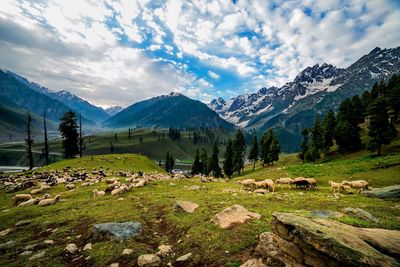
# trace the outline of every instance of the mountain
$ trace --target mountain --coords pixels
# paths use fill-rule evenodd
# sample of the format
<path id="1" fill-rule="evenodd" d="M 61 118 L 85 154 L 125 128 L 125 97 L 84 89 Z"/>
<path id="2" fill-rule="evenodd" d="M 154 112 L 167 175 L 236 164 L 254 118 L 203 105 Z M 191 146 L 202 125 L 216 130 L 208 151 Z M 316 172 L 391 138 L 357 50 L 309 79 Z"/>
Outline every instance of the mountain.
<path id="1" fill-rule="evenodd" d="M 9 71 L 6 71 L 7 74 L 13 77 L 20 82 L 33 90 L 37 92 L 48 96 L 63 103 L 63 104 L 67 106 L 78 113 L 82 114 L 82 116 L 94 122 L 99 123 L 111 116 L 105 111 L 101 108 L 91 104 L 87 101 L 69 92 L 64 90 L 60 91 L 53 91 L 49 89 L 39 85 L 37 83 L 31 82 L 25 78 L 19 75 Z"/>
<path id="2" fill-rule="evenodd" d="M 48 119 L 54 122 L 58 122 L 62 115 L 71 108 L 58 100 L 52 98 L 46 94 L 34 90 L 25 83 L 6 72 L 0 71 L 0 105 L 13 109 L 21 110 L 25 112 L 29 111 L 34 114 L 40 117 L 45 113 L 46 113 Z M 82 116 L 83 123 L 87 126 L 95 126 L 94 122 Z M 4 119 L 2 115 L 1 120 Z"/>
<path id="3" fill-rule="evenodd" d="M 371 89 L 373 83 L 387 78 L 396 73 L 400 73 L 400 47 L 389 49 L 376 48 L 347 68 L 343 69 L 325 63 L 321 65 L 317 64 L 312 67 L 308 67 L 298 74 L 295 79 L 279 88 L 275 87 L 263 88 L 256 93 L 240 95 L 226 101 L 221 98 L 212 100 L 208 106 L 226 120 L 248 130 L 253 130 L 259 133 L 271 128 L 275 128 L 281 140 L 284 151 L 294 151 L 298 150 L 300 139 L 300 132 L 302 128 L 311 126 L 317 114 L 324 115 L 329 109 L 336 110 L 344 99 Z"/>
<path id="4" fill-rule="evenodd" d="M 109 116 L 113 116 L 117 114 L 118 113 L 124 109 L 120 106 L 113 106 L 105 109 L 104 110 Z"/>
<path id="5" fill-rule="evenodd" d="M 220 118 L 217 113 L 209 108 L 203 103 L 199 101 L 191 99 L 181 94 L 175 93 L 170 94 L 157 97 L 146 100 L 133 104 L 105 121 L 102 126 L 116 128 L 140 126 L 141 127 L 173 127 L 177 128 L 200 127 L 205 127 L 216 128 L 220 127 L 231 130 L 235 127 L 230 123 Z"/>

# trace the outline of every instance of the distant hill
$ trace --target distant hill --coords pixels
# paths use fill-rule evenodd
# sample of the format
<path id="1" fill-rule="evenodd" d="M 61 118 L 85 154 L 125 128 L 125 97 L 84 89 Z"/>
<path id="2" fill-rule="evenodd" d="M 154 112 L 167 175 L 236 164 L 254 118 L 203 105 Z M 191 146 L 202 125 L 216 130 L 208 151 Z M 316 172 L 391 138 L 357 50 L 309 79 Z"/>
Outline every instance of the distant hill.
<path id="1" fill-rule="evenodd" d="M 53 91 L 45 87 L 38 85 L 37 83 L 31 82 L 25 78 L 15 73 L 8 71 L 4 72 L 13 77 L 17 80 L 31 89 L 41 94 L 47 95 L 53 99 L 57 100 L 78 113 L 82 114 L 82 116 L 96 123 L 100 123 L 106 119 L 110 116 L 107 112 L 100 107 L 98 107 L 79 97 L 65 90 L 59 91 Z"/>
<path id="2" fill-rule="evenodd" d="M 109 116 L 113 116 L 117 114 L 118 113 L 124 109 L 120 106 L 113 106 L 105 109 L 104 110 Z"/>
<path id="3" fill-rule="evenodd" d="M 221 127 L 230 130 L 234 129 L 234 125 L 220 118 L 216 112 L 212 110 L 203 103 L 199 101 L 191 99 L 181 94 L 175 93 L 170 94 L 153 98 L 136 103 L 128 107 L 105 121 L 102 125 L 106 127 L 114 128 L 133 127 L 137 126 L 144 127 L 161 127 L 165 128 L 169 127 L 182 128 L 187 128 L 192 127 L 197 128 L 202 127 L 217 128 Z"/>

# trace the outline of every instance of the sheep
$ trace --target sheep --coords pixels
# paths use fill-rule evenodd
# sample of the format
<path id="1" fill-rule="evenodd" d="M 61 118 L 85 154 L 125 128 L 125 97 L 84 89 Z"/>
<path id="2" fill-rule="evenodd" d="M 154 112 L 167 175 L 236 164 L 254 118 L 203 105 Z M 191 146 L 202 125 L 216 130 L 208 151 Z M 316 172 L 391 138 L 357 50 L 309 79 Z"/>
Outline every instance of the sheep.
<path id="1" fill-rule="evenodd" d="M 306 178 L 306 179 L 309 184 L 309 186 L 307 187 L 314 189 L 317 187 L 317 183 L 316 179 L 310 178 Z"/>
<path id="2" fill-rule="evenodd" d="M 22 201 L 26 201 L 32 199 L 32 196 L 29 194 L 18 194 L 16 195 L 12 198 L 14 206 L 17 206 L 18 202 Z"/>
<path id="3" fill-rule="evenodd" d="M 257 187 L 255 188 L 264 188 L 270 190 L 271 188 L 273 193 L 275 191 L 275 187 L 274 182 L 270 179 L 265 179 L 265 180 L 252 183 Z"/>
<path id="4" fill-rule="evenodd" d="M 41 200 L 38 204 L 40 206 L 47 206 L 56 204 L 60 199 L 61 197 L 62 196 L 58 195 L 53 199 L 45 199 Z"/>
<path id="5" fill-rule="evenodd" d="M 340 188 L 340 192 L 352 194 L 353 193 L 352 188 L 351 186 L 347 185 L 345 185 L 341 184 Z"/>
<path id="6" fill-rule="evenodd" d="M 297 177 L 298 178 L 294 178 L 293 181 L 292 185 L 296 187 L 296 188 L 299 187 L 303 189 L 312 188 L 316 188 L 317 186 L 317 182 L 315 179 L 311 178 Z"/>
<path id="7" fill-rule="evenodd" d="M 248 187 L 252 188 L 254 184 L 255 180 L 253 179 L 244 179 L 246 180 L 238 181 L 239 182 L 237 183 L 242 185 L 241 189 L 246 188 L 244 187 Z"/>
<path id="8" fill-rule="evenodd" d="M 133 186 L 135 187 L 136 188 L 137 188 L 145 186 L 147 182 L 148 181 L 144 179 L 142 180 L 141 180 Z"/>
<path id="9" fill-rule="evenodd" d="M 75 185 L 73 184 L 68 184 L 64 187 L 68 190 L 72 190 L 75 189 Z"/>
<path id="10" fill-rule="evenodd" d="M 331 191 L 334 192 L 338 192 L 340 191 L 342 187 L 342 183 L 332 182 L 334 181 L 329 181 L 329 183 L 331 186 Z"/>
<path id="11" fill-rule="evenodd" d="M 41 187 L 38 189 L 33 189 L 31 192 L 31 194 L 36 194 L 40 193 L 45 190 L 50 189 L 51 187 L 45 183 L 42 183 Z"/>
<path id="12" fill-rule="evenodd" d="M 353 188 L 358 189 L 358 192 L 361 192 L 363 190 L 368 190 L 368 182 L 364 181 L 365 180 L 348 181 L 345 180 L 341 182 L 343 183 L 341 184 L 351 186 Z"/>
<path id="13" fill-rule="evenodd" d="M 94 189 L 93 192 L 93 197 L 100 196 L 105 196 L 106 194 L 106 192 L 104 191 L 99 191 L 96 189 Z"/>
<path id="14" fill-rule="evenodd" d="M 293 179 L 291 178 L 280 178 L 276 180 L 275 183 L 280 185 L 281 189 L 283 186 L 284 185 L 292 185 L 293 181 Z"/>
<path id="15" fill-rule="evenodd" d="M 23 207 L 35 205 L 39 203 L 40 201 L 40 199 L 38 198 L 33 199 L 33 198 L 31 199 L 26 201 L 19 204 L 18 203 L 18 207 Z"/>
<path id="16" fill-rule="evenodd" d="M 115 196 L 113 195 L 119 195 L 123 193 L 124 192 L 120 189 L 118 188 L 116 189 L 115 189 L 111 191 L 111 195 Z"/>

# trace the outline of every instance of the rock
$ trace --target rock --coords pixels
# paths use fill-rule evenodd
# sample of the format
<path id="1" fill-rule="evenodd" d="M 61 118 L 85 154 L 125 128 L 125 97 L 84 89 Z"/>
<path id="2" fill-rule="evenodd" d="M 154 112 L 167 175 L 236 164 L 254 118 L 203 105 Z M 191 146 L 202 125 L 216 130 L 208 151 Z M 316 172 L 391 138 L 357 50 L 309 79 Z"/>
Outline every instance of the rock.
<path id="1" fill-rule="evenodd" d="M 46 240 L 42 242 L 49 245 L 53 245 L 55 243 L 54 240 Z"/>
<path id="2" fill-rule="evenodd" d="M 261 194 L 265 194 L 269 192 L 268 190 L 264 189 L 257 189 L 253 192 L 256 193 Z"/>
<path id="3" fill-rule="evenodd" d="M 246 222 L 251 219 L 260 219 L 261 215 L 257 213 L 251 212 L 244 208 L 243 206 L 239 205 L 234 205 L 228 208 L 227 208 L 214 216 L 210 221 L 214 223 L 225 229 L 228 229 L 236 225 L 245 223 Z"/>
<path id="4" fill-rule="evenodd" d="M 396 185 L 392 186 L 389 186 L 380 188 L 376 188 L 368 191 L 363 191 L 362 194 L 366 195 L 366 196 L 382 198 L 400 198 L 400 185 Z"/>
<path id="5" fill-rule="evenodd" d="M 273 213 L 273 233 L 263 233 L 260 237 L 260 242 L 256 250 L 257 254 L 272 261 L 287 265 L 303 265 L 301 264 L 316 266 L 398 266 L 398 263 L 391 256 L 398 258 L 400 255 L 400 231 L 371 228 L 372 229 L 354 227 L 343 223 L 331 220 L 318 218 L 308 218 L 303 216 L 287 213 Z"/>
<path id="6" fill-rule="evenodd" d="M 30 220 L 21 220 L 23 221 L 18 221 L 15 225 L 15 227 L 19 227 L 31 224 L 33 222 Z"/>
<path id="7" fill-rule="evenodd" d="M 174 211 L 179 212 L 183 211 L 188 213 L 192 213 L 200 206 L 196 203 L 195 203 L 187 201 L 177 201 L 174 207 Z"/>
<path id="8" fill-rule="evenodd" d="M 327 210 L 313 210 L 315 211 L 311 211 L 310 214 L 312 217 L 325 218 L 325 219 L 330 218 L 339 218 L 344 216 L 344 214 L 340 212 L 331 211 Z"/>
<path id="9" fill-rule="evenodd" d="M 0 246 L 0 252 L 3 252 L 8 251 L 15 247 L 16 243 L 14 240 L 11 240 L 5 243 L 1 243 Z"/>
<path id="10" fill-rule="evenodd" d="M 241 267 L 264 267 L 268 266 L 264 264 L 261 258 L 252 258 L 254 259 L 250 259 L 243 264 L 239 266 Z"/>
<path id="11" fill-rule="evenodd" d="M 119 267 L 119 263 L 113 263 L 109 266 L 112 267 Z"/>
<path id="12" fill-rule="evenodd" d="M 129 255 L 133 253 L 133 250 L 131 249 L 124 249 L 122 253 L 122 255 Z"/>
<path id="13" fill-rule="evenodd" d="M 169 245 L 160 245 L 158 248 L 159 251 L 156 254 L 156 255 L 163 256 L 170 254 L 172 251 L 172 247 Z"/>
<path id="14" fill-rule="evenodd" d="M 145 254 L 139 256 L 137 262 L 138 266 L 158 266 L 161 264 L 161 260 L 157 255 L 153 254 Z"/>
<path id="15" fill-rule="evenodd" d="M 67 245 L 65 249 L 65 251 L 66 251 L 71 254 L 75 254 L 78 250 L 78 248 L 76 244 L 72 243 L 71 243 Z"/>
<path id="16" fill-rule="evenodd" d="M 19 256 L 29 256 L 34 252 L 29 250 L 27 251 L 25 251 L 19 254 Z"/>
<path id="17" fill-rule="evenodd" d="M 36 260 L 41 258 L 45 256 L 45 251 L 42 251 L 38 253 L 29 258 L 29 260 Z"/>
<path id="18" fill-rule="evenodd" d="M 5 230 L 4 230 L 0 232 L 0 236 L 4 236 L 10 234 L 8 233 L 14 232 L 14 230 L 10 228 Z"/>
<path id="19" fill-rule="evenodd" d="M 194 186 L 190 186 L 189 189 L 190 190 L 200 190 L 201 188 L 201 187 L 197 185 L 192 185 Z"/>
<path id="20" fill-rule="evenodd" d="M 368 212 L 362 209 L 358 208 L 350 208 L 348 207 L 343 210 L 345 214 L 362 219 L 364 220 L 376 222 L 380 222 L 378 221 L 380 220 Z"/>
<path id="21" fill-rule="evenodd" d="M 92 229 L 91 233 L 91 237 L 95 240 L 114 239 L 121 241 L 140 235 L 142 230 L 142 224 L 139 222 L 122 222 L 124 223 L 108 222 L 110 223 L 95 224 Z"/>
<path id="22" fill-rule="evenodd" d="M 83 251 L 89 250 L 92 250 L 92 243 L 88 243 L 84 246 Z"/>
<path id="23" fill-rule="evenodd" d="M 183 255 L 176 259 L 176 262 L 181 262 L 186 261 L 191 257 L 192 253 L 190 253 Z"/>

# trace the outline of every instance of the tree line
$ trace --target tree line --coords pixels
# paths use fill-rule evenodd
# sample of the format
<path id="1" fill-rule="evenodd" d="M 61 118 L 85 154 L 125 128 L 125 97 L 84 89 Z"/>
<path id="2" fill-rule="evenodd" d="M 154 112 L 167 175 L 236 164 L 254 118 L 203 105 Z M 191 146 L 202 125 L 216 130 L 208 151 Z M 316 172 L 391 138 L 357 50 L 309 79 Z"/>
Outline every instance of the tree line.
<path id="1" fill-rule="evenodd" d="M 341 103 L 336 114 L 330 110 L 322 121 L 318 115 L 312 128 L 304 128 L 301 133 L 302 135 L 302 140 L 298 156 L 303 162 L 310 161 L 315 161 L 319 159 L 322 153 L 328 154 L 332 146 L 336 143 L 340 152 L 344 153 L 349 152 L 354 152 L 364 148 L 361 139 L 361 125 L 365 123 L 369 140 L 365 146 L 369 151 L 376 152 L 379 157 L 381 153 L 382 146 L 390 143 L 397 136 L 397 131 L 395 126 L 399 119 L 400 105 L 400 75 L 393 75 L 386 83 L 382 81 L 374 84 L 370 91 L 365 91 L 361 96 L 357 95 L 346 99 Z"/>

